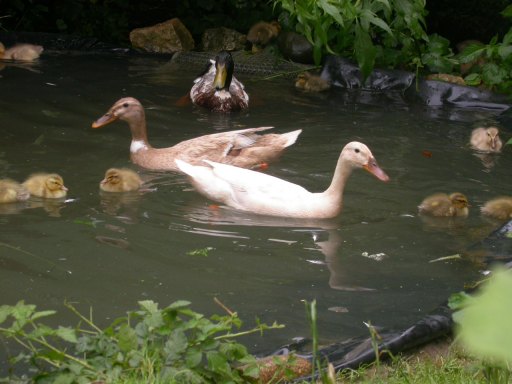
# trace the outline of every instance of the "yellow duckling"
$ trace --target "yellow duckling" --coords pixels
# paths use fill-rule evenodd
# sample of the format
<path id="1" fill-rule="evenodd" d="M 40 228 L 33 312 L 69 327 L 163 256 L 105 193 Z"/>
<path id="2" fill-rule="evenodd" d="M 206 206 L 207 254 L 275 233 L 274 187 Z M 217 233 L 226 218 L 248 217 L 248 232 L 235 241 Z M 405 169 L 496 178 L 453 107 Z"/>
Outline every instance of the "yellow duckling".
<path id="1" fill-rule="evenodd" d="M 317 75 L 314 75 L 308 72 L 301 72 L 297 77 L 295 83 L 296 88 L 304 90 L 308 92 L 320 92 L 330 89 L 330 83 L 326 80 Z"/>
<path id="2" fill-rule="evenodd" d="M 6 60 L 27 61 L 33 61 L 39 57 L 43 50 L 43 47 L 39 45 L 27 44 L 17 44 L 7 49 L 0 41 L 0 59 Z"/>
<path id="3" fill-rule="evenodd" d="M 253 25 L 248 32 L 247 36 L 247 40 L 252 44 L 252 52 L 255 53 L 259 51 L 266 46 L 280 34 L 281 28 L 280 24 L 276 21 L 268 22 L 261 21 Z"/>
<path id="4" fill-rule="evenodd" d="M 486 202 L 481 208 L 481 213 L 486 216 L 501 220 L 507 220 L 512 218 L 512 197 L 508 196 L 503 196 L 492 199 Z"/>
<path id="5" fill-rule="evenodd" d="M 2 179 L 0 182 L 0 203 L 11 203 L 19 201 L 27 200 L 30 195 L 28 191 L 19 183 L 13 180 L 9 179 Z"/>
<path id="6" fill-rule="evenodd" d="M 211 60 L 203 74 L 196 78 L 190 92 L 190 98 L 194 104 L 207 108 L 212 111 L 219 112 L 229 112 L 242 110 L 248 108 L 249 97 L 244 89 L 244 85 L 233 75 L 234 69 L 234 62 L 230 53 L 226 51 L 221 51 L 216 56 L 215 61 Z"/>
<path id="7" fill-rule="evenodd" d="M 449 195 L 442 193 L 436 193 L 424 199 L 418 207 L 420 214 L 439 217 L 467 217 L 469 212 L 468 207 L 469 206 L 467 197 L 463 193 L 456 192 Z"/>
<path id="8" fill-rule="evenodd" d="M 111 168 L 106 171 L 104 179 L 100 183 L 100 189 L 107 192 L 126 192 L 135 191 L 139 189 L 142 184 L 142 180 L 137 173 L 130 169 L 124 168 L 119 169 L 117 168 Z"/>
<path id="9" fill-rule="evenodd" d="M 470 142 L 471 146 L 475 149 L 482 152 L 500 152 L 503 144 L 499 136 L 499 129 L 496 127 L 490 127 L 486 128 L 480 127 L 473 130 L 471 135 Z"/>
<path id="10" fill-rule="evenodd" d="M 32 175 L 22 184 L 29 192 L 33 196 L 45 198 L 62 198 L 66 196 L 68 189 L 64 184 L 62 177 L 60 175 L 53 173 L 37 173 Z"/>

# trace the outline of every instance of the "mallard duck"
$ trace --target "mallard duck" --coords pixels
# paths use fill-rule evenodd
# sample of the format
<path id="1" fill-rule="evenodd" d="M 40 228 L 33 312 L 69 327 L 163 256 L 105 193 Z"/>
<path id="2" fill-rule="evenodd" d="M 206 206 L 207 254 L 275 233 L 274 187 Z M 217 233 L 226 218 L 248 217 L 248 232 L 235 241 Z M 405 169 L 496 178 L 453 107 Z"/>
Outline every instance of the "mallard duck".
<path id="1" fill-rule="evenodd" d="M 480 127 L 473 130 L 471 134 L 470 143 L 473 148 L 481 152 L 500 152 L 503 144 L 499 136 L 499 129 L 496 127 L 490 127 L 486 128 Z"/>
<path id="2" fill-rule="evenodd" d="M 508 196 L 504 196 L 502 197 L 498 197 L 488 201 L 481 207 L 481 212 L 483 215 L 491 217 L 500 220 L 507 220 L 512 218 L 512 197 Z"/>
<path id="3" fill-rule="evenodd" d="M 456 192 L 449 195 L 444 193 L 436 193 L 424 199 L 418 207 L 420 214 L 424 215 L 440 217 L 467 217 L 469 212 L 468 207 L 469 206 L 467 197 L 463 193 Z"/>
<path id="4" fill-rule="evenodd" d="M 228 112 L 241 110 L 248 108 L 249 98 L 244 89 L 244 85 L 233 76 L 234 64 L 231 54 L 226 51 L 221 51 L 216 56 L 215 61 L 211 60 L 203 74 L 196 78 L 190 92 L 190 98 L 194 104 L 207 108 L 212 111 L 221 112 Z"/>
<path id="5" fill-rule="evenodd" d="M 175 160 L 178 166 L 189 178 L 193 186 L 202 194 L 210 199 L 240 210 L 266 215 L 297 218 L 311 218 L 318 219 L 335 217 L 341 212 L 344 186 L 353 169 L 363 168 L 370 172 L 383 181 L 388 181 L 389 177 L 385 173 L 377 164 L 369 148 L 360 142 L 350 142 L 343 149 L 340 154 L 331 184 L 324 192 L 313 193 L 300 186 L 278 178 L 258 172 L 205 160 L 207 164 L 203 166 L 195 166 L 180 160 Z"/>
<path id="6" fill-rule="evenodd" d="M 18 44 L 6 49 L 4 45 L 0 42 L 0 59 L 6 60 L 27 61 L 32 61 L 38 58 L 43 51 L 43 47 L 39 45 L 27 44 Z"/>
<path id="7" fill-rule="evenodd" d="M 106 171 L 104 179 L 100 183 L 100 189 L 107 192 L 126 192 L 135 191 L 139 189 L 142 184 L 142 180 L 136 172 L 130 169 L 124 168 L 119 169 L 117 168 L 111 168 Z"/>
<path id="8" fill-rule="evenodd" d="M 280 24 L 276 21 L 268 22 L 262 21 L 253 25 L 249 30 L 247 34 L 247 39 L 252 45 L 252 52 L 256 53 L 266 46 L 280 34 L 281 28 Z"/>
<path id="9" fill-rule="evenodd" d="M 131 128 L 132 138 L 130 149 L 132 162 L 144 168 L 155 170 L 164 170 L 179 171 L 174 160 L 178 158 L 193 164 L 202 164 L 203 158 L 218 162 L 230 164 L 246 168 L 256 167 L 262 164 L 276 160 L 285 148 L 293 144 L 302 130 L 298 130 L 282 134 L 269 134 L 259 135 L 258 132 L 267 130 L 273 127 L 251 128 L 247 129 L 206 135 L 181 142 L 172 147 L 164 148 L 153 148 L 148 142 L 144 109 L 138 100 L 129 97 L 118 100 L 107 113 L 92 124 L 92 128 L 99 128 L 119 119 L 127 122 Z"/>
<path id="10" fill-rule="evenodd" d="M 19 201 L 23 201 L 28 199 L 30 195 L 26 188 L 19 183 L 13 180 L 9 179 L 2 179 L 0 182 L 0 203 L 11 203 Z"/>
<path id="11" fill-rule="evenodd" d="M 22 185 L 29 191 L 30 195 L 43 198 L 62 198 L 66 196 L 68 189 L 64 184 L 62 177 L 60 175 L 53 173 L 37 173 L 28 177 L 26 181 L 24 181 Z"/>
<path id="12" fill-rule="evenodd" d="M 295 81 L 295 86 L 296 88 L 304 90 L 308 92 L 320 92 L 330 89 L 330 82 L 317 75 L 314 75 L 308 72 L 301 72 L 297 77 Z"/>

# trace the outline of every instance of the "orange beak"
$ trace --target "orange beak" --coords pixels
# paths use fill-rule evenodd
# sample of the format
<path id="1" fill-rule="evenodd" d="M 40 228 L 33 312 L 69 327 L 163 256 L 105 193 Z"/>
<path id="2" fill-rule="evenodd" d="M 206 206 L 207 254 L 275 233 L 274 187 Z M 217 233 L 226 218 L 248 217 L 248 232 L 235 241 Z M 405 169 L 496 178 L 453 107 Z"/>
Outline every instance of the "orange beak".
<path id="1" fill-rule="evenodd" d="M 92 123 L 92 128 L 99 128 L 104 126 L 114 121 L 118 120 L 118 117 L 110 113 L 106 113 L 106 114 Z"/>
<path id="2" fill-rule="evenodd" d="M 380 180 L 385 182 L 389 182 L 389 177 L 378 165 L 375 159 L 371 158 L 366 165 L 363 166 L 364 169 L 371 173 L 375 176 Z"/>

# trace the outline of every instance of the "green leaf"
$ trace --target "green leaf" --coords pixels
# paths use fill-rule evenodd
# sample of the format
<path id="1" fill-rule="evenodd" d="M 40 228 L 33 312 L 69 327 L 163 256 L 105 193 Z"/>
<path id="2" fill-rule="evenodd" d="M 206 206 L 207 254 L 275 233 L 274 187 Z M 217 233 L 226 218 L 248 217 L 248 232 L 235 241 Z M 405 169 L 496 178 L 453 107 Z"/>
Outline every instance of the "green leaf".
<path id="1" fill-rule="evenodd" d="M 503 44 L 510 45 L 508 44 L 512 44 L 512 28 L 510 28 L 508 32 L 507 32 L 503 38 Z"/>
<path id="2" fill-rule="evenodd" d="M 361 18 L 362 20 L 365 19 L 370 23 L 377 26 L 387 32 L 388 34 L 393 35 L 393 33 L 390 28 L 386 22 L 375 15 L 374 13 L 367 9 L 366 9 L 362 11 Z"/>
<path id="3" fill-rule="evenodd" d="M 137 336 L 135 330 L 128 325 L 129 324 L 125 324 L 120 327 L 118 334 L 118 346 L 121 351 L 126 353 L 127 352 L 137 349 L 138 345 L 138 341 Z"/>
<path id="4" fill-rule="evenodd" d="M 202 353 L 201 349 L 196 348 L 192 348 L 188 350 L 187 351 L 185 357 L 185 362 L 187 367 L 192 369 L 196 367 L 201 363 L 202 359 Z"/>
<path id="5" fill-rule="evenodd" d="M 73 343 L 77 343 L 77 339 L 76 332 L 73 328 L 59 326 L 57 330 L 56 331 L 56 335 L 62 339 L 69 342 Z"/>
<path id="6" fill-rule="evenodd" d="M 448 302 L 448 306 L 453 310 L 458 310 L 464 308 L 472 298 L 472 297 L 465 292 L 458 292 L 460 293 L 455 293 L 450 296 Z"/>
<path id="7" fill-rule="evenodd" d="M 322 8 L 324 12 L 331 16 L 339 25 L 343 27 L 344 25 L 344 21 L 341 15 L 340 10 L 339 8 L 331 4 L 326 0 L 318 0 L 318 5 Z"/>
<path id="8" fill-rule="evenodd" d="M 509 4 L 500 14 L 506 18 L 512 18 L 512 4 Z"/>
<path id="9" fill-rule="evenodd" d="M 481 84 L 482 82 L 482 80 L 480 74 L 476 73 L 472 73 L 465 77 L 464 80 L 467 85 L 473 86 L 477 86 Z"/>
<path id="10" fill-rule="evenodd" d="M 482 71 L 482 79 L 485 84 L 491 85 L 495 85 L 501 83 L 508 75 L 507 71 L 496 64 L 491 62 L 492 63 L 487 63 L 483 66 Z"/>
<path id="11" fill-rule="evenodd" d="M 221 373 L 224 374 L 228 374 L 231 370 L 227 360 L 224 356 L 216 351 L 211 351 L 206 354 L 209 369 L 215 372 Z"/>
<path id="12" fill-rule="evenodd" d="M 12 307 L 7 305 L 3 305 L 1 306 L 0 307 L 0 324 L 2 324 L 8 317 L 11 313 L 12 311 Z"/>
<path id="13" fill-rule="evenodd" d="M 355 49 L 355 56 L 360 68 L 363 80 L 364 82 L 372 71 L 374 66 L 376 54 L 376 49 L 374 46 L 370 36 L 367 32 L 363 31 L 361 27 L 357 25 L 355 30 L 356 34 L 354 49 Z"/>
<path id="14" fill-rule="evenodd" d="M 505 144 L 506 145 L 512 145 L 512 138 L 508 140 Z"/>
<path id="15" fill-rule="evenodd" d="M 57 311 L 53 310 L 45 310 L 47 311 L 42 311 L 36 312 L 32 315 L 31 320 L 34 321 L 40 318 L 50 316 L 57 313 Z"/>
<path id="16" fill-rule="evenodd" d="M 459 320 L 458 334 L 462 343 L 471 351 L 482 359 L 495 359 L 500 362 L 511 363 L 512 359 L 512 320 L 512 294 L 512 271 L 503 269 L 496 269 L 493 273 L 491 278 L 475 297 L 471 304 L 463 310 L 463 315 Z"/>
<path id="17" fill-rule="evenodd" d="M 502 60 L 506 60 L 508 58 L 512 58 L 512 45 L 500 45 L 498 48 L 498 54 Z"/>
<path id="18" fill-rule="evenodd" d="M 166 360 L 170 363 L 177 361 L 181 358 L 182 354 L 184 353 L 188 346 L 188 340 L 183 330 L 179 329 L 175 329 L 170 335 L 164 347 L 164 351 L 167 357 Z"/>

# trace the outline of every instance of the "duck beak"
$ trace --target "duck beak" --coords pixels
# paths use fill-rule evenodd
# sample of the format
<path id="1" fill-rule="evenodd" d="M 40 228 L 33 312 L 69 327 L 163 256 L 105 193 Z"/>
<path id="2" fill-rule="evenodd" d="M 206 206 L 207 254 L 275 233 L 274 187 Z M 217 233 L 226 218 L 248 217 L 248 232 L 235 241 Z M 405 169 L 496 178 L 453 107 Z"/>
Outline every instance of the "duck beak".
<path id="1" fill-rule="evenodd" d="M 114 121 L 118 120 L 118 117 L 111 113 L 106 113 L 106 114 L 92 123 L 92 128 L 99 128 L 104 126 Z"/>
<path id="2" fill-rule="evenodd" d="M 214 80 L 213 85 L 216 90 L 220 90 L 224 88 L 225 86 L 226 81 L 227 77 L 227 69 L 225 65 L 226 64 L 223 64 L 217 63 L 216 72 Z"/>
<path id="3" fill-rule="evenodd" d="M 380 180 L 385 182 L 389 182 L 389 177 L 378 165 L 375 159 L 371 157 L 367 164 L 363 166 L 364 169 L 371 173 L 375 176 Z"/>
<path id="4" fill-rule="evenodd" d="M 61 188 L 61 190 L 66 191 L 68 191 L 68 188 L 66 186 L 62 185 Z"/>

